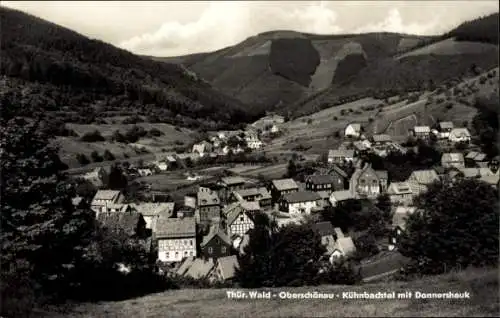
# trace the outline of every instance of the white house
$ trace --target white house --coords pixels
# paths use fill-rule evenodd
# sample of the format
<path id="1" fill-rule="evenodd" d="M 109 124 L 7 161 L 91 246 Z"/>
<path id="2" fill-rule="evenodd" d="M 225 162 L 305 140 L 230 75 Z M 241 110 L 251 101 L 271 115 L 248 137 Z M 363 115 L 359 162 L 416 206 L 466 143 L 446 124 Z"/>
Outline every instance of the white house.
<path id="1" fill-rule="evenodd" d="M 352 162 L 354 159 L 354 150 L 350 149 L 336 149 L 332 150 L 329 150 L 327 162 L 332 164 L 334 163 L 341 164 L 347 162 Z"/>
<path id="2" fill-rule="evenodd" d="M 465 166 L 465 161 L 464 157 L 462 153 L 444 153 L 441 159 L 441 163 L 442 167 L 447 168 L 464 168 Z"/>
<path id="3" fill-rule="evenodd" d="M 251 216 L 242 206 L 242 202 L 237 202 L 227 206 L 223 211 L 225 222 L 227 232 L 230 238 L 236 236 L 243 237 L 248 231 L 254 227 L 254 223 Z"/>
<path id="4" fill-rule="evenodd" d="M 190 257 L 196 257 L 196 226 L 194 218 L 158 218 L 156 226 L 156 237 L 158 240 L 158 260 L 165 262 L 180 262 L 183 258 Z"/>
<path id="5" fill-rule="evenodd" d="M 361 133 L 361 125 L 358 123 L 350 123 L 352 124 L 348 124 L 344 132 L 345 137 L 356 137 L 354 138 L 360 137 Z"/>
<path id="6" fill-rule="evenodd" d="M 343 258 L 351 256 L 356 250 L 354 243 L 351 237 L 346 237 L 340 228 L 335 228 L 334 231 L 337 239 L 333 242 L 329 242 L 326 246 L 326 257 L 327 255 L 331 264 L 335 263 L 339 258 Z"/>
<path id="7" fill-rule="evenodd" d="M 120 191 L 116 190 L 99 190 L 95 195 L 91 203 L 91 209 L 97 213 L 102 212 L 105 207 L 109 205 L 122 203 L 124 200 L 124 196 Z"/>
<path id="8" fill-rule="evenodd" d="M 471 135 L 467 128 L 453 128 L 449 134 L 449 141 L 453 143 L 459 143 L 463 142 L 465 143 L 469 143 L 471 139 Z"/>
<path id="9" fill-rule="evenodd" d="M 318 204 L 321 198 L 317 193 L 308 191 L 299 191 L 297 192 L 289 193 L 284 195 L 280 200 L 279 206 L 279 210 L 285 212 L 289 213 L 290 216 L 298 216 L 306 214 L 308 215 L 312 213 L 310 211 L 318 207 Z"/>

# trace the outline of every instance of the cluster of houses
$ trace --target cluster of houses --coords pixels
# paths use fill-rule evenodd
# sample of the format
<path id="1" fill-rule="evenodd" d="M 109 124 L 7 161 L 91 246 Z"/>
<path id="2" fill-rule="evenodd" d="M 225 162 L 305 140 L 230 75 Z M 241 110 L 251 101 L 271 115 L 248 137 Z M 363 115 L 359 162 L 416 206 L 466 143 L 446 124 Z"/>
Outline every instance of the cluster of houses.
<path id="1" fill-rule="evenodd" d="M 393 231 L 390 237 L 389 249 L 395 249 L 397 237 L 405 228 L 405 220 L 408 215 L 415 212 L 414 198 L 426 190 L 433 182 L 445 179 L 453 181 L 459 178 L 477 178 L 497 187 L 500 179 L 499 158 L 488 160 L 485 154 L 473 151 L 466 153 L 446 153 L 442 155 L 441 166 L 434 169 L 416 170 L 403 182 L 392 182 L 387 171 L 373 169 L 371 165 L 360 160 L 359 153 L 368 150 L 381 153 L 404 149 L 385 135 L 375 135 L 369 138 L 364 138 L 359 124 L 349 124 L 344 133 L 350 140 L 334 150 L 329 151 L 327 165 L 299 182 L 291 178 L 271 180 L 264 184 L 238 176 L 221 177 L 213 181 L 199 184 L 195 192 L 186 194 L 182 205 L 171 202 L 154 203 L 150 202 L 128 204 L 121 191 L 99 190 L 91 202 L 91 208 L 96 212 L 96 218 L 108 227 L 122 229 L 131 237 L 144 238 L 151 246 L 158 261 L 171 267 L 170 271 L 182 276 L 224 281 L 233 279 L 238 263 L 237 255 L 243 254 L 250 238 L 248 233 L 254 226 L 256 212 L 264 212 L 279 226 L 301 222 L 308 216 L 347 200 L 375 199 L 382 194 L 388 194 L 393 207 Z M 339 258 L 352 256 L 356 249 L 353 239 L 329 222 L 319 222 L 312 225 L 320 235 L 327 251 L 324 256 L 333 263 Z M 452 125 L 440 123 L 441 129 L 439 133 L 449 133 L 448 138 L 461 136 Z M 101 183 L 106 173 L 97 169 L 87 176 Z M 425 138 L 422 131 L 428 131 L 415 126 L 414 131 L 419 138 Z M 200 155 L 209 153 L 208 148 L 196 148 Z M 211 142 L 222 139 L 219 134 Z M 166 155 L 165 160 L 174 160 Z"/>

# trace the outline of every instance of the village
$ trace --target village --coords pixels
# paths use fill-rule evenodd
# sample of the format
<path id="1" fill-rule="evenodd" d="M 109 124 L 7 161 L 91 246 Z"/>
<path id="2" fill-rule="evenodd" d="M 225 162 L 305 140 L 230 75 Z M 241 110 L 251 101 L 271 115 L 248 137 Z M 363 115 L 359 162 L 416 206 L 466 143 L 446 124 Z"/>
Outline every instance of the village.
<path id="1" fill-rule="evenodd" d="M 366 200 L 374 202 L 385 194 L 390 199 L 392 222 L 388 227 L 388 236 L 378 242 L 377 249 L 386 258 L 393 257 L 397 251 L 397 238 L 404 231 L 406 217 L 415 211 L 413 200 L 434 182 L 441 180 L 453 181 L 459 178 L 477 178 L 497 188 L 500 178 L 498 157 L 489 159 L 471 144 L 471 135 L 467 128 L 457 127 L 451 122 L 439 122 L 436 127 L 416 126 L 409 132 L 409 140 L 426 144 L 431 143 L 443 150 L 440 164 L 428 169 L 413 170 L 407 180 L 392 180 L 387 170 L 376 170 L 365 160 L 369 154 L 384 158 L 393 153 L 403 154 L 409 151 L 418 151 L 414 144 L 398 144 L 388 135 L 382 134 L 367 136 L 361 124 L 352 122 L 344 130 L 343 141 L 337 149 L 329 149 L 326 157 L 316 163 L 314 171 L 299 180 L 293 177 L 273 178 L 250 178 L 230 171 L 217 177 L 203 177 L 187 168 L 186 179 L 193 183 L 193 191 L 185 194 L 182 201 L 175 202 L 168 194 L 152 191 L 147 202 L 132 202 L 119 190 L 105 189 L 107 169 L 98 168 L 81 176 L 99 189 L 90 204 L 98 220 L 105 226 L 126 232 L 131 237 L 144 239 L 159 264 L 162 272 L 211 281 L 232 281 L 238 266 L 238 256 L 243 254 L 250 239 L 249 232 L 253 227 L 256 213 L 265 213 L 279 227 L 292 223 L 310 222 L 319 235 L 326 248 L 325 260 L 333 264 L 342 259 L 348 259 L 358 251 L 352 233 L 344 233 L 340 227 L 328 221 L 322 221 L 316 216 L 347 201 Z M 190 153 L 180 154 L 161 154 L 153 161 L 137 167 L 129 165 L 126 170 L 127 179 L 163 173 L 176 167 L 187 167 L 186 158 L 195 163 L 204 159 L 258 151 L 266 145 L 259 139 L 269 134 L 279 133 L 284 117 L 273 115 L 250 126 L 246 131 L 218 132 L 194 144 Z M 75 198 L 75 204 L 80 204 L 82 198 Z M 126 264 L 122 264 L 123 270 L 127 270 Z M 371 259 L 360 262 L 371 263 Z M 373 275 L 385 274 L 378 272 Z"/>

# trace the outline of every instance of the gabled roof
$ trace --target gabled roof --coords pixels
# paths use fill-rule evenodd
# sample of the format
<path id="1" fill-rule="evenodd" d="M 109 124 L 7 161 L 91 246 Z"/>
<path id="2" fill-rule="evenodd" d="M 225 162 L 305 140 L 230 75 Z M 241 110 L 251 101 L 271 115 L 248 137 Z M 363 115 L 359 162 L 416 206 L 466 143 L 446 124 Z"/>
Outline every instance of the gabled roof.
<path id="1" fill-rule="evenodd" d="M 397 194 L 395 195 L 402 194 L 411 194 L 412 192 L 412 190 L 409 183 L 407 182 L 394 182 L 389 185 L 388 190 L 387 189 L 388 194 Z"/>
<path id="2" fill-rule="evenodd" d="M 356 248 L 353 241 L 351 237 L 342 237 L 337 239 L 334 245 L 334 250 L 338 250 L 344 255 L 348 255 L 354 253 L 356 250 Z"/>
<path id="3" fill-rule="evenodd" d="M 455 128 L 451 130 L 450 135 L 450 139 L 451 137 L 460 138 L 469 137 L 471 136 L 470 133 L 467 128 Z"/>
<path id="4" fill-rule="evenodd" d="M 338 191 L 335 191 L 331 193 L 330 197 L 335 199 L 335 201 L 342 201 L 350 199 L 354 199 L 355 197 L 351 191 L 349 190 L 342 190 Z"/>
<path id="5" fill-rule="evenodd" d="M 116 190 L 98 190 L 94 197 L 94 200 L 116 200 L 120 194 L 120 191 Z"/>
<path id="6" fill-rule="evenodd" d="M 129 235 L 135 235 L 137 227 L 142 218 L 143 218 L 141 214 L 137 213 L 130 213 L 132 212 L 124 213 L 111 212 L 107 213 L 99 213 L 96 219 L 100 222 L 106 227 L 112 230 L 122 230 Z"/>
<path id="7" fill-rule="evenodd" d="M 354 150 L 352 149 L 331 149 L 333 150 L 329 150 L 328 157 L 331 158 L 338 157 L 353 158 L 354 156 Z"/>
<path id="8" fill-rule="evenodd" d="M 430 129 L 431 130 L 429 126 L 415 126 L 414 128 L 414 132 L 417 133 L 430 133 Z"/>
<path id="9" fill-rule="evenodd" d="M 333 235 L 334 231 L 334 229 L 332 223 L 328 221 L 324 221 L 326 222 L 319 222 L 312 224 L 312 228 L 321 236 L 324 236 Z"/>
<path id="10" fill-rule="evenodd" d="M 209 233 L 203 237 L 203 242 L 199 245 L 202 247 L 206 246 L 215 236 L 218 236 L 221 240 L 227 244 L 227 245 L 232 246 L 231 240 L 230 239 L 223 230 L 220 226 L 219 224 L 212 224 L 210 227 Z"/>
<path id="11" fill-rule="evenodd" d="M 162 215 L 160 216 L 170 217 L 173 213 L 175 204 L 174 202 L 158 203 L 147 203 L 141 202 L 143 203 L 135 203 L 131 205 L 136 211 L 140 213 L 144 216 L 155 216 Z"/>
<path id="12" fill-rule="evenodd" d="M 347 125 L 346 128 L 347 129 L 350 125 L 356 132 L 360 132 L 361 128 L 361 125 L 358 123 L 351 123 Z"/>
<path id="13" fill-rule="evenodd" d="M 298 192 L 289 193 L 284 195 L 282 200 L 283 200 L 289 203 L 292 203 L 307 202 L 320 200 L 321 198 L 317 193 L 308 191 L 296 191 Z"/>
<path id="14" fill-rule="evenodd" d="M 394 209 L 393 213 L 392 224 L 393 228 L 398 227 L 404 230 L 406 226 L 406 221 L 409 215 L 414 213 L 417 209 L 414 207 L 409 207 L 399 206 Z"/>
<path id="15" fill-rule="evenodd" d="M 462 162 L 464 161 L 464 157 L 462 153 L 444 153 L 442 156 L 441 161 L 444 162 Z"/>
<path id="16" fill-rule="evenodd" d="M 342 169 L 336 165 L 333 165 L 331 170 L 329 171 L 333 171 L 340 175 L 341 177 L 346 178 L 348 177 L 347 173 Z"/>
<path id="17" fill-rule="evenodd" d="M 185 275 L 196 279 L 201 279 L 207 277 L 213 269 L 214 267 L 214 263 L 212 258 L 211 260 L 211 258 L 207 260 L 199 258 L 196 258 L 193 263 L 187 271 Z"/>
<path id="18" fill-rule="evenodd" d="M 194 237 L 196 234 L 196 224 L 194 218 L 186 218 L 158 218 L 156 225 L 156 238 L 161 239 L 187 237 Z"/>
<path id="19" fill-rule="evenodd" d="M 429 170 L 414 170 L 410 176 L 411 179 L 413 177 L 420 184 L 422 184 L 427 185 L 439 180 L 439 178 L 435 170 L 431 169 L 427 169 Z"/>
<path id="20" fill-rule="evenodd" d="M 231 185 L 242 184 L 246 182 L 246 178 L 245 180 L 244 178 L 237 176 L 233 177 L 225 177 L 221 178 L 221 182 L 225 184 L 226 185 L 230 186 Z"/>
<path id="21" fill-rule="evenodd" d="M 189 269 L 192 265 L 194 263 L 195 259 L 194 257 L 187 257 L 182 263 L 179 267 L 176 272 L 177 275 L 183 276 Z"/>
<path id="22" fill-rule="evenodd" d="M 272 183 L 277 190 L 280 191 L 294 189 L 298 189 L 298 185 L 297 184 L 293 179 L 289 178 L 285 179 L 282 179 L 272 180 Z"/>
<path id="23" fill-rule="evenodd" d="M 258 187 L 258 190 L 261 196 L 260 200 L 267 199 L 271 199 L 271 195 L 268 190 L 264 187 L 260 187 L 259 189 Z"/>
<path id="24" fill-rule="evenodd" d="M 229 256 L 218 258 L 218 267 L 223 280 L 231 279 L 234 278 L 236 271 L 237 268 L 239 268 L 238 258 L 234 255 L 231 256 Z"/>
<path id="25" fill-rule="evenodd" d="M 220 204 L 220 200 L 218 195 L 217 192 L 213 191 L 198 191 L 197 196 L 197 202 L 198 206 L 216 205 Z"/>
<path id="26" fill-rule="evenodd" d="M 440 122 L 439 125 L 440 129 L 452 129 L 454 128 L 454 124 L 450 121 L 446 121 L 448 122 Z"/>
<path id="27" fill-rule="evenodd" d="M 476 157 L 473 159 L 476 161 L 485 161 L 487 157 L 488 156 L 484 153 L 478 153 Z"/>
<path id="28" fill-rule="evenodd" d="M 384 134 L 377 134 L 372 136 L 374 142 L 388 142 L 392 141 L 392 139 L 390 135 Z"/>
<path id="29" fill-rule="evenodd" d="M 316 185 L 321 184 L 331 184 L 335 182 L 335 178 L 333 176 L 329 175 L 312 175 L 307 177 L 307 182 L 309 182 Z"/>

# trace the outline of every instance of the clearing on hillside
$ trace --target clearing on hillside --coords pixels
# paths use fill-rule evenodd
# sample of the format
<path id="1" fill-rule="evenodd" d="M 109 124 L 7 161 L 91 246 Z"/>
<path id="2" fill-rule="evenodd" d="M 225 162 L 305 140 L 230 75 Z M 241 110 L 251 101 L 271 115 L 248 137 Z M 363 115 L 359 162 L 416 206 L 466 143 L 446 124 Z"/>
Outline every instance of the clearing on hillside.
<path id="1" fill-rule="evenodd" d="M 464 41 L 456 41 L 453 37 L 445 40 L 434 43 L 429 45 L 406 53 L 396 58 L 401 59 L 410 56 L 427 55 L 431 54 L 440 55 L 449 55 L 472 54 L 481 54 L 492 51 L 498 51 L 498 46 L 493 44 L 472 42 Z"/>

